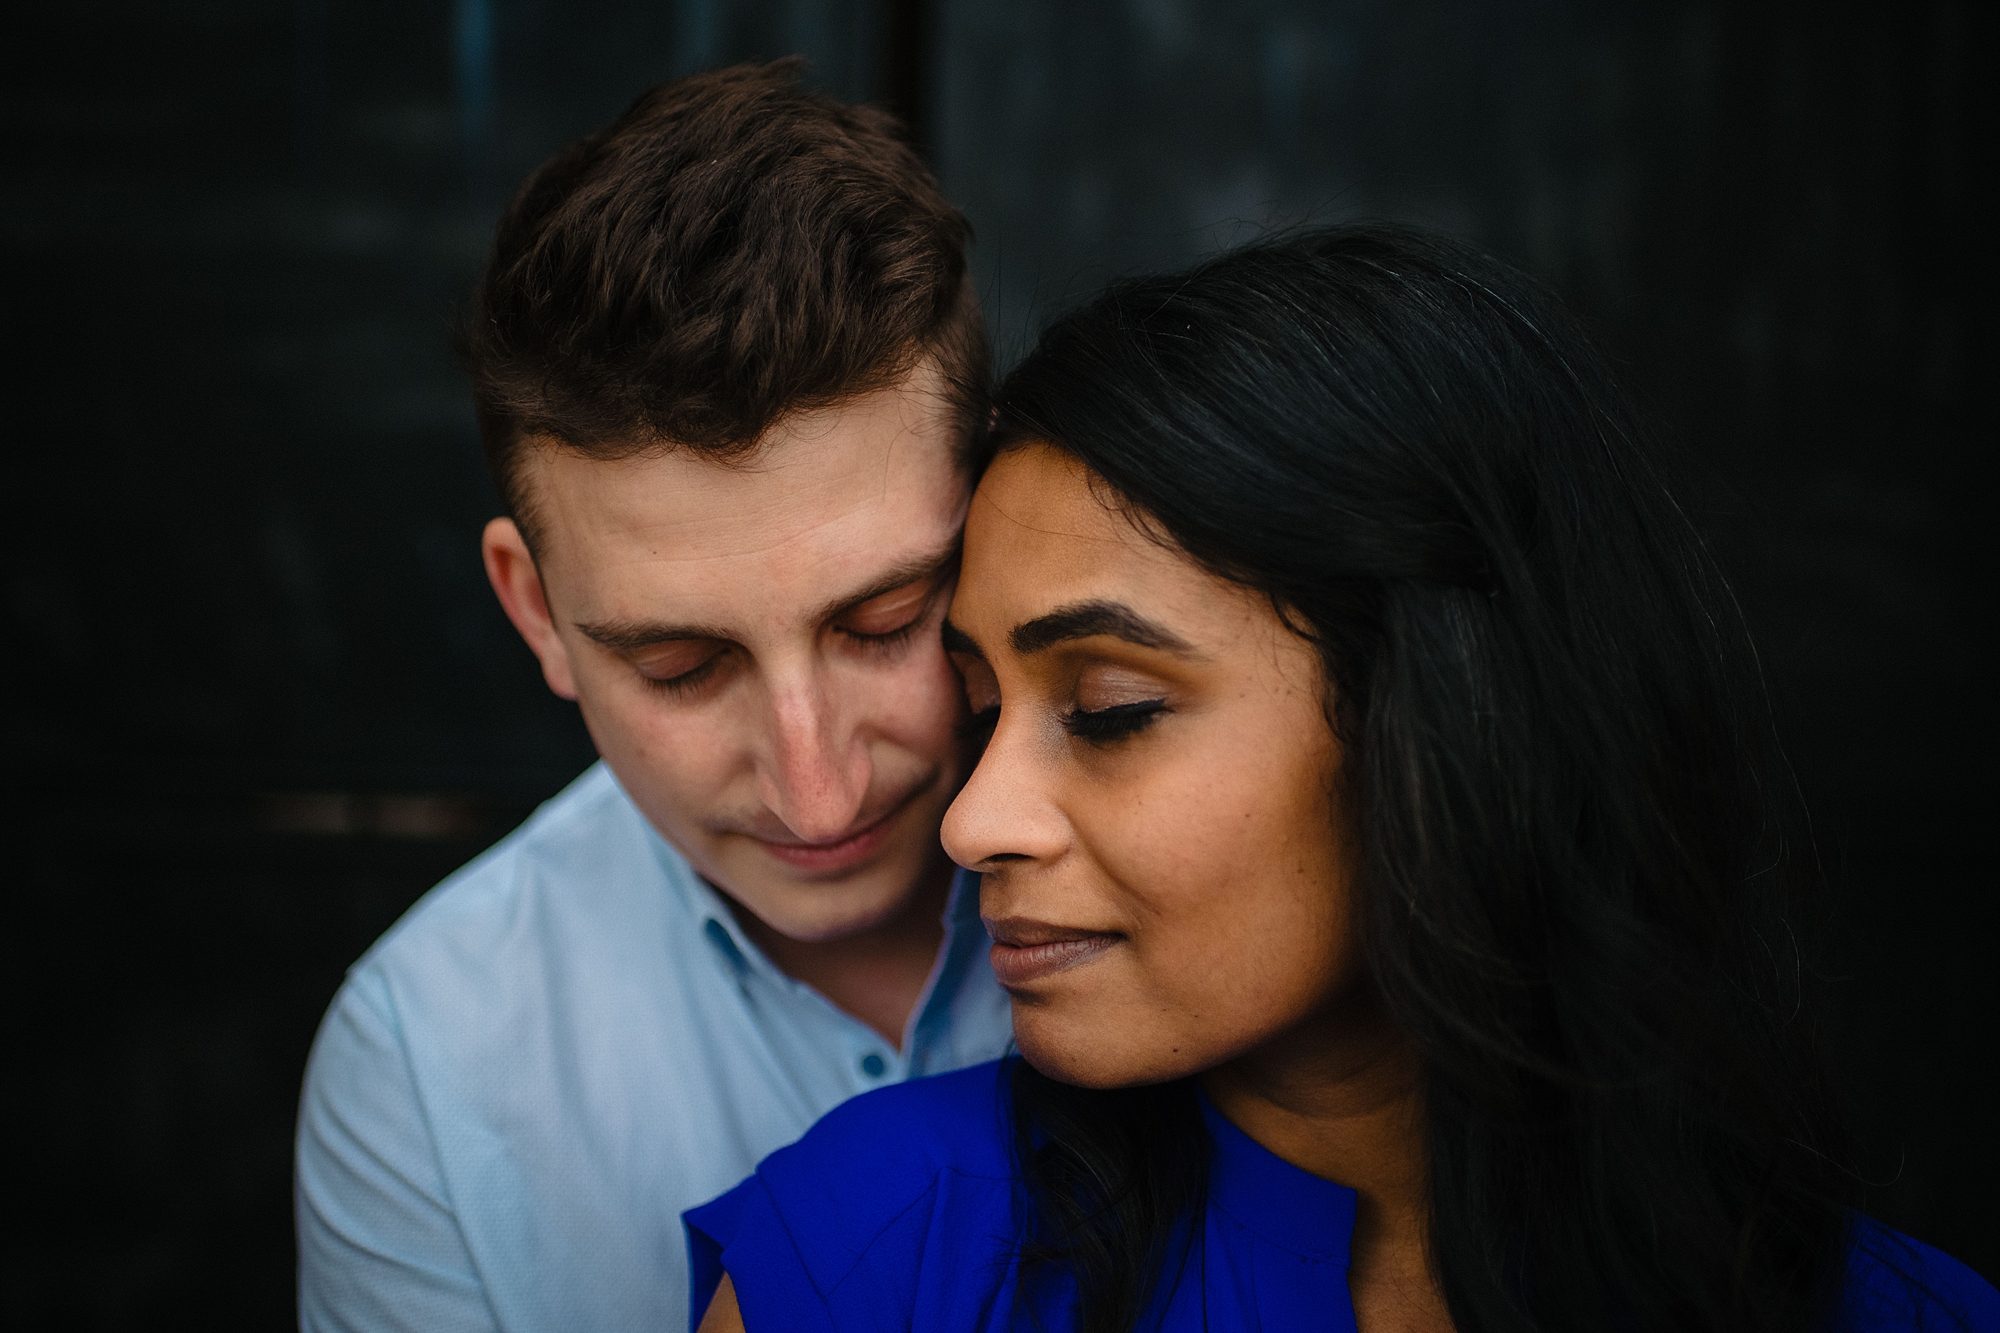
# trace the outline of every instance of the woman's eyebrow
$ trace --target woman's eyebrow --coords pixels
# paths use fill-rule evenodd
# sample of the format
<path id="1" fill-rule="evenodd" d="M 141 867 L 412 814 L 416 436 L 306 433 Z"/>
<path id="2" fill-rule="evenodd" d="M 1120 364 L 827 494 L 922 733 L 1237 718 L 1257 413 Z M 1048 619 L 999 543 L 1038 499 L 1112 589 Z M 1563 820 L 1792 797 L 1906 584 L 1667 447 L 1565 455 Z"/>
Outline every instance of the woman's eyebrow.
<path id="1" fill-rule="evenodd" d="M 1029 655 L 1070 640 L 1099 636 L 1112 637 L 1137 646 L 1165 651 L 1184 656 L 1197 656 L 1194 648 L 1173 632 L 1115 601 L 1089 601 L 1068 605 L 1017 625 L 1009 635 L 1010 645 L 1018 655 Z"/>
<path id="2" fill-rule="evenodd" d="M 983 662 L 986 658 L 984 652 L 970 636 L 946 619 L 941 627 L 944 646 L 947 652 L 961 653 L 975 658 Z"/>

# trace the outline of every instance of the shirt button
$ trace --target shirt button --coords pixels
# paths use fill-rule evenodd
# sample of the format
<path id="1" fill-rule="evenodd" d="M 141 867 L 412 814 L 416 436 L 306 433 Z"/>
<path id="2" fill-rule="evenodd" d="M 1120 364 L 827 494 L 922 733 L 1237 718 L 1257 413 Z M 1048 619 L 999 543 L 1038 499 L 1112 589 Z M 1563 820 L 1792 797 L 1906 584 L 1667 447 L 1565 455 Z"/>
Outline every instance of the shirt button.
<path id="1" fill-rule="evenodd" d="M 871 1052 L 865 1055 L 860 1062 L 860 1069 L 870 1078 L 881 1078 L 886 1070 L 886 1063 L 879 1054 Z"/>

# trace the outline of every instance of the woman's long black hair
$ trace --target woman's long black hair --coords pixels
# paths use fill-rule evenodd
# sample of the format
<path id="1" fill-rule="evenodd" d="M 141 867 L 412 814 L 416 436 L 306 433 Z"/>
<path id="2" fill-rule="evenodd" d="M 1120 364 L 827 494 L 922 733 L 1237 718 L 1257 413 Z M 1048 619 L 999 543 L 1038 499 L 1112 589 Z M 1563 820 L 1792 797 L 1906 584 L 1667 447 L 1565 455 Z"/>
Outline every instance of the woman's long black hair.
<path id="1" fill-rule="evenodd" d="M 1216 573 L 1259 590 L 1321 649 L 1364 847 L 1359 918 L 1375 985 L 1423 1055 L 1431 1262 L 1459 1333 L 1808 1329 L 1828 1310 L 1843 1262 L 1847 1154 L 1810 1028 L 1798 910 L 1807 858 L 1785 840 L 1787 796 L 1739 613 L 1700 536 L 1677 504 L 1604 359 L 1557 300 L 1521 273 L 1460 243 L 1401 228 L 1359 224 L 1307 232 L 1237 250 L 1184 273 L 1127 282 L 1053 325 L 999 392 L 994 447 L 1046 440 L 1088 464 L 1140 524 Z M 1053 1082 L 1021 1063 L 1013 1076 L 1017 1140 L 1034 1220 L 1029 1255 L 1075 1276 L 1082 1330 L 1127 1330 L 1142 1316 L 1175 1229 L 1204 1195 L 1205 1138 L 1189 1083 L 1100 1093 Z"/>

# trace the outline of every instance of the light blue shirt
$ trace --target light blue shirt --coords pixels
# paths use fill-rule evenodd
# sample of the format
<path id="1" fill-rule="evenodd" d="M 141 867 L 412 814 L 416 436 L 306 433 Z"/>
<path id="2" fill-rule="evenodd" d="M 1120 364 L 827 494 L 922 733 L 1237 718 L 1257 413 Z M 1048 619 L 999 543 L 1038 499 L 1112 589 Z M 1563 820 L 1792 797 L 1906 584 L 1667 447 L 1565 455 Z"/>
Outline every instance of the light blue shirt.
<path id="1" fill-rule="evenodd" d="M 298 1128 L 296 1192 L 301 1326 L 307 1331 L 672 1330 L 686 1326 L 689 1276 L 680 1213 L 727 1190 L 838 1103 L 873 1087 L 994 1059 L 1009 1047 L 1009 1007 L 988 966 L 974 877 L 960 875 L 947 912 L 945 942 L 900 1051 L 816 992 L 780 972 L 743 933 L 726 906 L 635 809 L 608 769 L 597 764 L 506 839 L 428 894 L 354 966 L 322 1025 L 307 1072 Z"/>

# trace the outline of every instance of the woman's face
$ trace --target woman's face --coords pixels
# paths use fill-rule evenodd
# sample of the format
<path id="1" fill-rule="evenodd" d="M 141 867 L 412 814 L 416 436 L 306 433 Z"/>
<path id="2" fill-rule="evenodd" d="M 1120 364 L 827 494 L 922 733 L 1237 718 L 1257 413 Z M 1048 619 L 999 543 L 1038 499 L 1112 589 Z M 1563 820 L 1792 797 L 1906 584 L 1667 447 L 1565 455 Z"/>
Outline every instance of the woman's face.
<path id="1" fill-rule="evenodd" d="M 1017 1043 L 1036 1068 L 1061 1080 L 1098 1088 L 1161 1081 L 1210 1068 L 1251 1051 L 1329 1009 L 1361 976 L 1349 909 L 1356 850 L 1336 792 L 1341 753 L 1326 721 L 1324 676 L 1315 649 L 1283 626 L 1265 597 L 1218 579 L 1142 534 L 1092 492 L 1089 473 L 1066 453 L 1035 445 L 1002 455 L 983 478 L 968 516 L 963 567 L 946 634 L 974 710 L 994 722 L 986 752 L 943 822 L 944 846 L 959 863 L 982 872 L 981 913 L 993 938 L 994 971 L 1012 996 Z"/>

